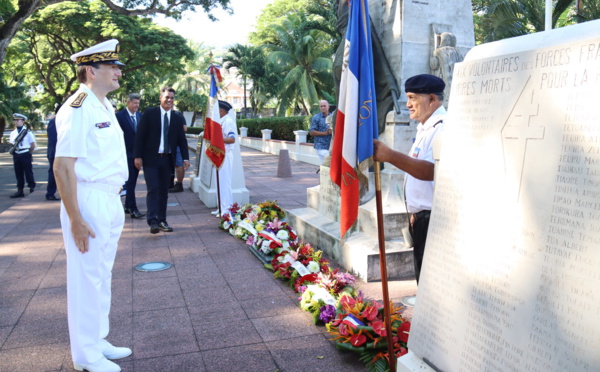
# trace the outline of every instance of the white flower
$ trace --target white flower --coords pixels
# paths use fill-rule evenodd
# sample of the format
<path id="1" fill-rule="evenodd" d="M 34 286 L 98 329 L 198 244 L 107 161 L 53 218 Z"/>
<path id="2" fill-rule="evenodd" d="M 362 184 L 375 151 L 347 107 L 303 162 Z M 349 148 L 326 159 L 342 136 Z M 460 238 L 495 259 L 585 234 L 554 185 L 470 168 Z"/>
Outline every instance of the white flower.
<path id="1" fill-rule="evenodd" d="M 312 273 L 317 273 L 320 271 L 320 267 L 318 263 L 314 261 L 312 261 L 307 265 L 307 269 Z"/>
<path id="2" fill-rule="evenodd" d="M 240 237 L 243 233 L 243 232 L 242 228 L 238 227 L 235 230 L 234 234 L 236 237 Z"/>
<path id="3" fill-rule="evenodd" d="M 337 304 L 335 299 L 325 288 L 315 285 L 311 284 L 307 286 L 307 290 L 311 291 L 313 293 L 312 300 L 316 301 L 323 300 L 324 303 L 337 307 Z"/>
<path id="4" fill-rule="evenodd" d="M 285 230 L 279 230 L 276 235 L 279 239 L 284 240 L 290 239 L 289 238 L 289 233 Z"/>

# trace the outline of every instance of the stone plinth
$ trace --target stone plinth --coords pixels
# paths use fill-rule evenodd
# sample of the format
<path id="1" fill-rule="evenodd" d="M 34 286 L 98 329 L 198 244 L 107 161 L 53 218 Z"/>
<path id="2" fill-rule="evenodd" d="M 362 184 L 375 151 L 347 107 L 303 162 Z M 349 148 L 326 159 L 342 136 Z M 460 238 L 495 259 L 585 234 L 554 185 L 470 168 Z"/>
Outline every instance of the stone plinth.
<path id="1" fill-rule="evenodd" d="M 200 200 L 208 207 L 216 207 L 218 203 L 218 199 L 215 173 L 215 168 L 206 155 L 204 150 L 200 154 L 200 163 L 198 175 L 191 179 L 191 184 L 190 189 L 197 194 Z M 241 155 L 238 143 L 234 150 L 232 189 L 233 200 L 239 204 L 244 204 L 249 202 L 249 192 L 245 185 L 244 171 L 243 169 Z M 207 148 L 205 140 L 201 148 Z M 239 136 L 236 140 L 239 141 Z"/>
<path id="2" fill-rule="evenodd" d="M 359 207 L 358 222 L 351 230 L 352 234 L 343 242 L 339 237 L 339 190 L 329 177 L 329 167 L 321 165 L 320 172 L 321 185 L 307 189 L 307 207 L 288 211 L 288 219 L 292 225 L 304 239 L 326 253 L 348 270 L 368 281 L 380 280 L 379 249 L 373 174 L 370 175 L 370 189 L 360 198 L 363 204 Z M 402 196 L 403 171 L 386 170 L 381 172 L 382 186 L 384 230 L 388 269 L 388 278 L 393 279 L 406 279 L 414 276 L 414 269 L 412 259 L 412 248 L 405 246 L 402 230 L 406 225 L 408 219 Z M 406 128 L 398 127 L 401 131 Z"/>

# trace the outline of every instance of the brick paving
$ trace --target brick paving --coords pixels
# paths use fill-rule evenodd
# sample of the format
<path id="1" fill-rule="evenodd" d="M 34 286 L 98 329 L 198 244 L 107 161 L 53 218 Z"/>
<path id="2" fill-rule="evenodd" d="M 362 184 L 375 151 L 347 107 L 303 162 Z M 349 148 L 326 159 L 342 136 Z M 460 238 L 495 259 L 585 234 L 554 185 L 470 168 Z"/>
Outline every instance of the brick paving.
<path id="1" fill-rule="evenodd" d="M 264 268 L 241 241 L 218 229 L 217 220 L 189 188 L 187 179 L 185 192 L 169 195 L 168 221 L 176 232 L 151 235 L 145 220 L 135 220 L 127 217 L 114 267 L 110 342 L 133 348 L 133 355 L 118 362 L 123 371 L 147 372 L 152 371 L 281 371 L 363 371 L 367 370 L 355 355 L 337 350 L 322 327 L 313 325 L 309 314 L 298 309 L 296 294 Z M 72 371 L 67 329 L 65 256 L 59 220 L 60 203 L 44 200 L 47 165 L 42 147 L 35 157 L 34 170 L 38 187 L 35 193 L 18 200 L 7 198 L 15 189 L 11 157 L 6 152 L 0 155 L 0 371 Z M 306 203 L 306 188 L 318 185 L 317 166 L 291 160 L 292 178 L 276 178 L 279 157 L 243 148 L 243 164 L 251 201 L 277 200 L 282 207 L 288 209 L 304 207 Z M 394 303 L 416 291 L 415 281 L 390 281 L 390 294 Z M 137 272 L 133 267 L 140 262 L 169 261 L 174 267 L 160 272 Z M 361 288 L 368 298 L 381 299 L 381 283 L 361 283 Z M 139 210 L 145 211 L 145 185 L 142 172 L 137 189 Z"/>

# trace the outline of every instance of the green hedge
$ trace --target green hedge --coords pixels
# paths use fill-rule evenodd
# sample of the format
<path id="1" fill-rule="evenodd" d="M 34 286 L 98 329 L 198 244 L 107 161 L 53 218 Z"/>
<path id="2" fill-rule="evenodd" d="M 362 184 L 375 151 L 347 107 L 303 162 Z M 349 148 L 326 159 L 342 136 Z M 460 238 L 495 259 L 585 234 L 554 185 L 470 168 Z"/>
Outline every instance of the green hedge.
<path id="1" fill-rule="evenodd" d="M 262 138 L 262 129 L 271 129 L 272 131 L 271 138 L 278 140 L 295 141 L 295 136 L 293 132 L 299 130 L 304 130 L 309 131 L 311 116 L 302 116 L 300 117 L 278 117 L 249 119 L 243 119 L 237 120 L 237 124 L 238 128 L 244 127 L 248 128 L 248 136 Z M 311 136 L 308 136 L 308 140 L 312 141 Z"/>
<path id="2" fill-rule="evenodd" d="M 205 129 L 202 127 L 188 127 L 187 129 L 187 133 L 190 134 L 194 134 L 198 135 Z"/>

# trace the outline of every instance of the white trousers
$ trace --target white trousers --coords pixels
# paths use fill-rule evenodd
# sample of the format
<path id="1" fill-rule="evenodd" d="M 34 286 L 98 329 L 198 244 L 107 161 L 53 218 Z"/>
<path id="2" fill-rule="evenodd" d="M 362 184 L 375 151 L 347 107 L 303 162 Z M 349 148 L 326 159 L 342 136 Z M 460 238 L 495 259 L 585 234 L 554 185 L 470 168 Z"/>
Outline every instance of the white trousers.
<path id="1" fill-rule="evenodd" d="M 227 151 L 226 154 L 223 165 L 219 170 L 219 188 L 221 204 L 221 212 L 226 213 L 233 203 L 232 187 L 232 183 L 233 155 L 232 151 Z"/>
<path id="2" fill-rule="evenodd" d="M 317 149 L 317 154 L 320 160 L 321 164 L 323 164 L 325 156 L 327 156 L 329 154 L 329 150 L 325 149 Z"/>
<path id="3" fill-rule="evenodd" d="M 109 334 L 109 316 L 111 301 L 111 286 L 112 270 L 117 250 L 117 246 L 124 224 L 124 214 L 119 194 L 115 192 L 102 191 L 103 187 L 98 184 L 89 184 L 77 183 L 78 204 L 83 218 L 91 227 L 95 233 L 95 238 L 89 238 L 89 251 L 83 254 L 77 250 L 72 234 L 70 221 L 62 202 L 60 216 L 67 261 L 67 286 L 68 322 L 72 357 L 74 363 L 91 364 L 103 358 L 99 342 Z"/>

